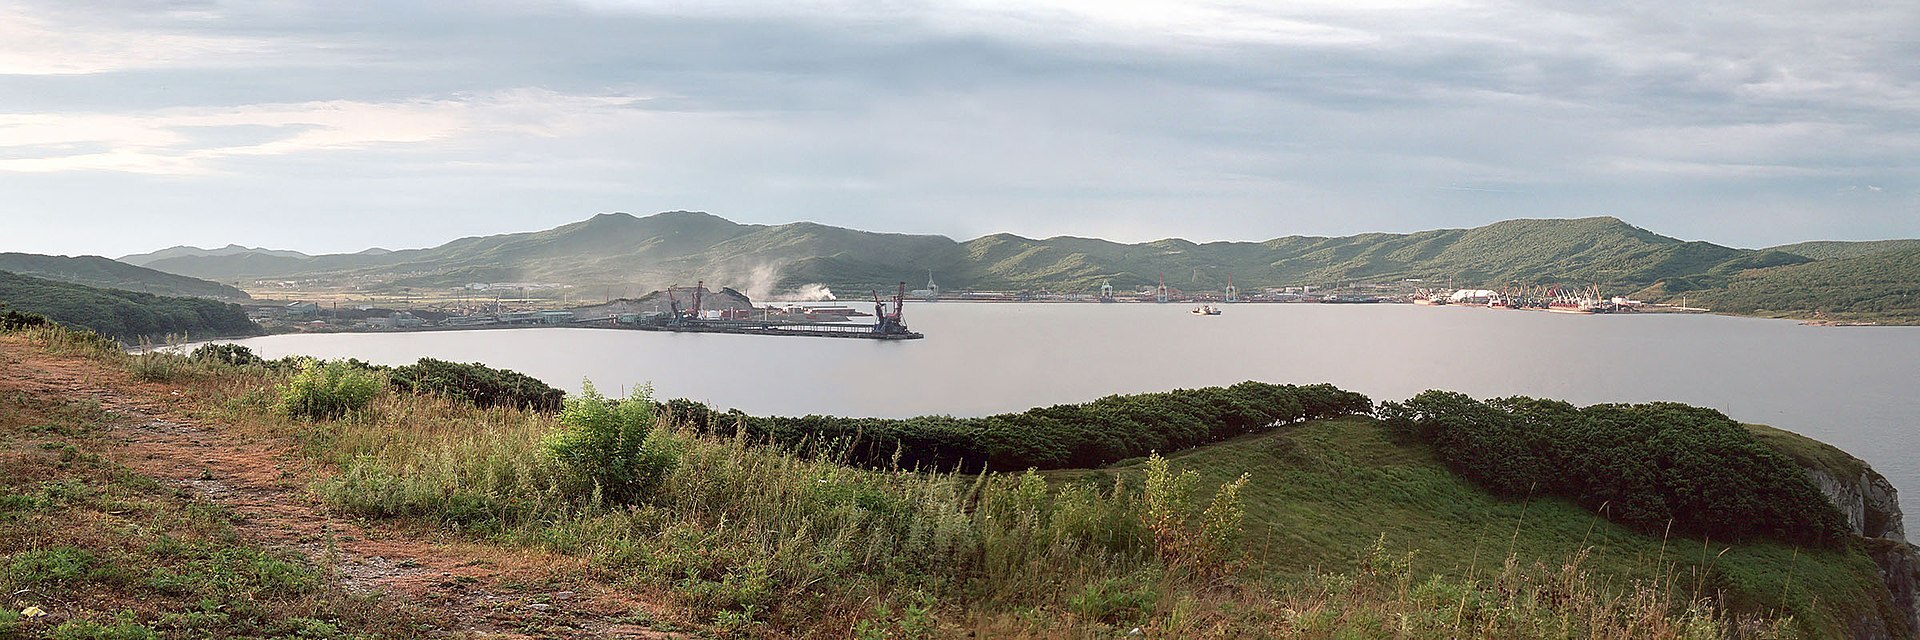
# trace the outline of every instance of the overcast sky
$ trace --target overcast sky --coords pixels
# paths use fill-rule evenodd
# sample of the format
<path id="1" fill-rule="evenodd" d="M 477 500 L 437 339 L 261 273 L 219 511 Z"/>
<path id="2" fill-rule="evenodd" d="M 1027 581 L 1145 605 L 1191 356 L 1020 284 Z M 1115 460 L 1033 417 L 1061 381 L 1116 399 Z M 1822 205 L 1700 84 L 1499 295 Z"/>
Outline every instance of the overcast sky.
<path id="1" fill-rule="evenodd" d="M 92 0 L 0 3 L 0 251 L 118 255 L 177 245 L 259 245 L 315 252 L 429 246 L 462 236 L 542 229 L 609 211 L 703 210 L 745 223 L 819 222 L 864 229 L 973 237 L 989 233 L 1243 240 L 1471 226 L 1507 218 L 1612 215 L 1663 234 L 1751 248 L 1803 240 L 1920 237 L 1920 2 L 1683 2 L 1292 0 L 1286 2 L 964 1 L 655 2 L 646 0 L 413 2 Z"/>

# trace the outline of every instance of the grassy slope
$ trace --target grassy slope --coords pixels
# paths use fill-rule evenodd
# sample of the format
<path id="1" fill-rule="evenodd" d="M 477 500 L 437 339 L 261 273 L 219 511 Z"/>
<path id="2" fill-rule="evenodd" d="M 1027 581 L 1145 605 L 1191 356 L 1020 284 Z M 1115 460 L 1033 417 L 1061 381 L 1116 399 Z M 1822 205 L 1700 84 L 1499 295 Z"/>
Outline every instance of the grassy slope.
<path id="1" fill-rule="evenodd" d="M 1298 576 L 1349 566 L 1383 535 L 1388 549 L 1415 551 L 1414 572 L 1461 577 L 1497 574 L 1511 553 L 1520 563 L 1558 566 L 1588 550 L 1582 567 L 1614 589 L 1638 582 L 1667 582 L 1684 591 L 1723 591 L 1728 603 L 1741 612 L 1790 612 L 1816 636 L 1833 636 L 1846 628 L 1846 621 L 1886 605 L 1876 569 L 1865 553 L 1800 551 L 1777 544 L 1724 545 L 1700 540 L 1660 540 L 1630 532 L 1561 500 L 1504 501 L 1493 497 L 1450 472 L 1419 445 L 1395 443 L 1374 421 L 1362 417 L 1310 423 L 1285 432 L 1252 436 L 1172 455 L 1172 462 L 1201 471 L 1205 482 L 1225 482 L 1244 472 L 1253 476 L 1245 490 L 1251 546 L 1277 575 Z M 1096 471 L 1060 472 L 1052 477 L 1069 480 L 1133 472 L 1134 462 Z"/>
<path id="2" fill-rule="evenodd" d="M 67 257 L 19 253 L 0 253 L 0 270 L 35 277 L 96 287 L 136 291 L 160 295 L 200 297 L 228 300 L 246 300 L 250 297 L 243 291 L 228 285 L 132 265 L 96 256 Z"/>

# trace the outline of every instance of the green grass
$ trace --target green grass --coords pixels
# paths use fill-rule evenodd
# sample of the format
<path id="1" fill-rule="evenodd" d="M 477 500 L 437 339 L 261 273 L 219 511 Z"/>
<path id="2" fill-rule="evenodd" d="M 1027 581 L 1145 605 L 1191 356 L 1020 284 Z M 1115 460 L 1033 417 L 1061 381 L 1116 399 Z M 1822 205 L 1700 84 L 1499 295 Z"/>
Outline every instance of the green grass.
<path id="1" fill-rule="evenodd" d="M 1813 636 L 1839 634 L 1855 614 L 1887 613 L 1876 568 L 1861 550 L 1803 551 L 1775 543 L 1724 545 L 1709 540 L 1647 537 L 1601 519 L 1568 502 L 1556 499 L 1498 500 L 1450 472 L 1420 445 L 1396 442 L 1376 421 L 1364 417 L 1312 422 L 1280 433 L 1247 437 L 1173 455 L 1172 462 L 1200 472 L 1204 482 L 1224 482 L 1248 472 L 1253 480 L 1242 490 L 1249 528 L 1248 545 L 1271 574 L 1285 581 L 1347 569 L 1381 539 L 1391 551 L 1411 553 L 1410 570 L 1416 580 L 1437 576 L 1465 580 L 1499 574 L 1510 557 L 1523 564 L 1557 565 L 1577 557 L 1590 578 L 1617 592 L 1643 585 L 1662 585 L 1688 594 L 1719 595 L 1734 614 L 1791 615 Z M 1138 462 L 1096 471 L 1050 473 L 1056 481 L 1109 482 L 1109 477 L 1135 472 Z"/>

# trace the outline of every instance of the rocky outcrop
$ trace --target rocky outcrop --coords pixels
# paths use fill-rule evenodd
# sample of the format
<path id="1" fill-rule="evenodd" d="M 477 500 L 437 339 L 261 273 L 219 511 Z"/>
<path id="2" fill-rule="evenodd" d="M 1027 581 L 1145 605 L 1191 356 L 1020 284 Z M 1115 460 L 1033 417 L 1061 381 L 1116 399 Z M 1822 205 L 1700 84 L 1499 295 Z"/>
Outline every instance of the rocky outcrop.
<path id="1" fill-rule="evenodd" d="M 1906 541 L 1902 513 L 1895 488 L 1882 476 L 1861 462 L 1858 474 L 1844 474 L 1835 470 L 1812 467 L 1805 468 L 1809 477 L 1846 518 L 1854 534 L 1861 537 L 1864 548 L 1877 566 L 1889 593 L 1893 607 L 1904 620 L 1862 620 L 1855 624 L 1854 637 L 1864 639 L 1893 638 L 1915 638 L 1920 628 L 1920 603 L 1916 602 L 1920 587 L 1920 548 Z"/>
<path id="2" fill-rule="evenodd" d="M 1855 477 L 1836 477 L 1835 472 L 1811 467 L 1806 471 L 1814 483 L 1845 516 L 1854 534 L 1863 537 L 1906 541 L 1902 513 L 1898 502 L 1897 491 L 1885 478 L 1870 468 L 1863 467 Z"/>

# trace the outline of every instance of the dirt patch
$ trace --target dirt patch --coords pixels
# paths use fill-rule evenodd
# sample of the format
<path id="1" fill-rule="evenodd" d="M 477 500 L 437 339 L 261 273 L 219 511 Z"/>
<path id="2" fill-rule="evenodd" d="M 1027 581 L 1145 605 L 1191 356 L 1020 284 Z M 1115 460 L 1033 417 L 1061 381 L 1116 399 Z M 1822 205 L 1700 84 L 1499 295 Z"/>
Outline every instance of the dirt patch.
<path id="1" fill-rule="evenodd" d="M 326 510 L 305 488 L 312 475 L 288 438 L 242 434 L 230 425 L 203 422 L 188 416 L 191 389 L 135 380 L 129 373 L 79 358 L 49 356 L 16 337 L 0 335 L 0 393 L 94 401 L 106 412 L 103 454 L 111 460 L 230 510 L 245 538 L 259 545 L 298 552 L 324 568 L 347 590 L 398 598 L 439 623 L 434 635 L 501 637 L 681 638 L 693 636 L 656 631 L 622 621 L 637 610 L 653 610 L 646 598 L 607 585 L 580 559 L 541 552 L 482 545 L 392 523 L 374 523 L 343 517 Z"/>

